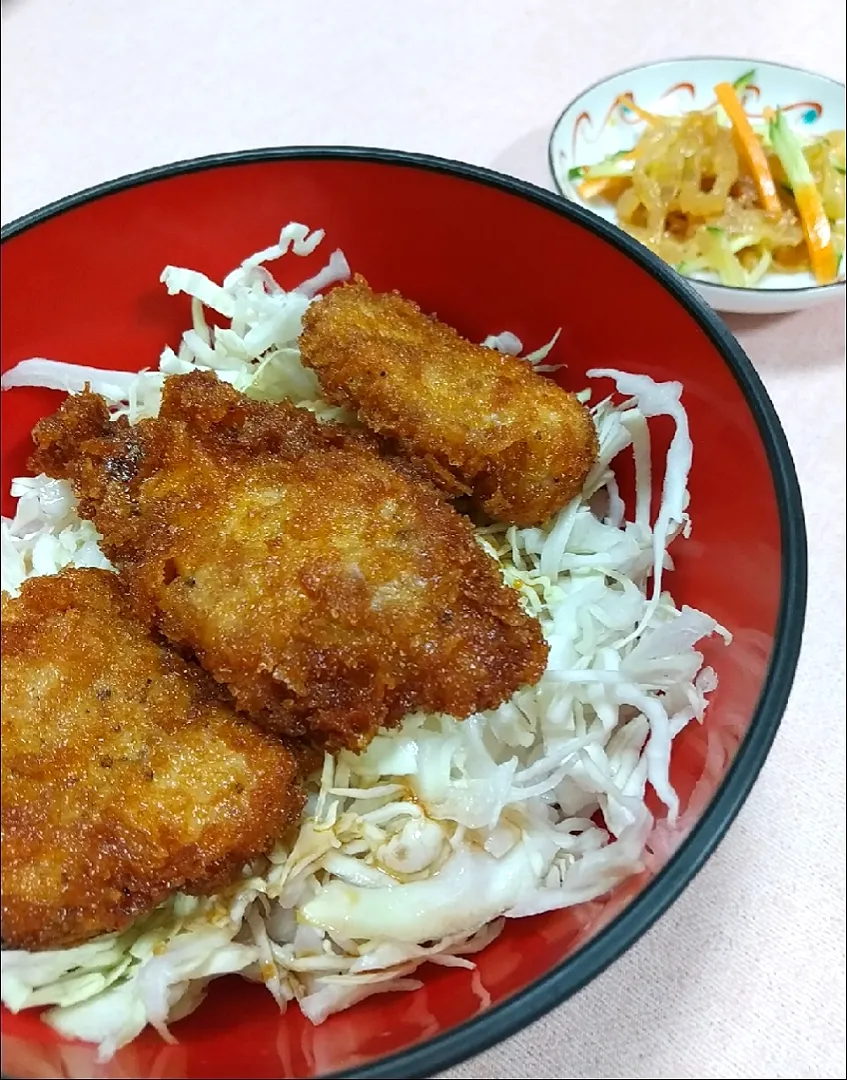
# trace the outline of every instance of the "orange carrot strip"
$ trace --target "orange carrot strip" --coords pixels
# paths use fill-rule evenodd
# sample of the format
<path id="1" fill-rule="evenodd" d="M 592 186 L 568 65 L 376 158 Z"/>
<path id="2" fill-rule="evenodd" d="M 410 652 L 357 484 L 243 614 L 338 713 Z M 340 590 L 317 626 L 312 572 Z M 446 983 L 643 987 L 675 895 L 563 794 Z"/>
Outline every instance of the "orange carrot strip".
<path id="1" fill-rule="evenodd" d="M 770 140 L 791 186 L 804 231 L 811 267 L 817 282 L 825 284 L 835 280 L 838 270 L 838 262 L 832 240 L 832 230 L 822 199 L 803 151 L 803 146 L 789 125 L 783 113 L 779 109 L 769 123 Z"/>
<path id="2" fill-rule="evenodd" d="M 810 261 L 815 278 L 819 283 L 824 284 L 834 281 L 837 275 L 837 258 L 831 237 L 831 227 L 823 206 L 820 194 L 815 183 L 794 186 L 794 197 L 800 216 L 806 238 Z"/>
<path id="3" fill-rule="evenodd" d="M 577 186 L 577 192 L 582 199 L 589 200 L 600 195 L 618 178 L 608 177 L 598 177 L 600 178 L 589 179 L 582 182 Z"/>
<path id="4" fill-rule="evenodd" d="M 755 180 L 764 209 L 776 215 L 781 213 L 781 206 L 774 181 L 762 146 L 751 126 L 748 118 L 734 88 L 730 83 L 725 82 L 717 85 L 714 89 L 717 99 L 727 115 L 736 133 L 741 149 Z"/>

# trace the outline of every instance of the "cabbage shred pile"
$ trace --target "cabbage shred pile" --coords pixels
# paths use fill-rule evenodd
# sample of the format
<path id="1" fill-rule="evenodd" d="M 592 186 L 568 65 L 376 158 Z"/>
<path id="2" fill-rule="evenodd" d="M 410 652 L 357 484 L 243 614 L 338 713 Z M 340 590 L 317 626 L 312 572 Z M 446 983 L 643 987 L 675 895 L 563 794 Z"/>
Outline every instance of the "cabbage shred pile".
<path id="1" fill-rule="evenodd" d="M 412 714 L 398 729 L 378 735 L 363 754 L 326 755 L 321 773 L 312 778 L 306 811 L 293 848 L 281 844 L 218 896 L 198 898 L 179 894 L 126 930 L 67 950 L 2 952 L 2 1001 L 12 1010 L 51 1005 L 43 1019 L 64 1035 L 98 1043 L 104 1060 L 150 1025 L 173 1041 L 168 1025 L 198 1007 L 210 979 L 232 972 L 264 984 L 282 1007 L 294 1000 L 314 1024 L 374 993 L 416 989 L 415 970 L 424 962 L 473 968 L 471 957 L 499 934 L 503 920 L 590 902 L 649 865 L 660 834 L 665 858 L 689 828 L 669 776 L 672 742 L 688 723 L 701 722 L 717 678 L 696 647 L 702 638 L 724 630 L 702 612 L 676 605 L 664 586 L 671 542 L 689 529 L 686 485 L 693 452 L 679 384 L 597 369 L 588 378 L 612 378 L 619 392 L 592 405 L 601 453 L 579 497 L 541 528 L 479 527 L 476 538 L 541 625 L 550 647 L 549 666 L 536 686 L 522 688 L 504 705 L 460 722 L 446 715 Z M 353 417 L 321 400 L 317 378 L 300 363 L 298 341 L 303 313 L 325 287 L 350 276 L 344 255 L 335 251 L 324 270 L 289 293 L 281 289 L 264 265 L 287 254 L 309 255 L 324 234 L 290 223 L 276 244 L 246 260 L 219 285 L 196 271 L 167 267 L 161 277 L 169 292 L 191 296 L 193 323 L 176 351 L 165 348 L 157 372 L 108 372 L 35 358 L 4 374 L 2 387 L 37 385 L 77 392 L 87 383 L 132 422 L 157 413 L 164 376 L 204 368 L 259 401 L 289 399 L 326 420 L 356 423 Z M 2 522 L 3 589 L 14 594 L 26 578 L 72 565 L 109 567 L 92 524 L 78 518 L 69 485 L 42 476 L 13 480 L 17 515 Z M 676 430 L 666 458 L 659 513 L 651 518 L 651 443 L 648 418 L 671 416 Z M 632 508 L 621 497 L 612 464 L 625 450 L 634 456 L 636 481 Z M 484 343 L 519 356 L 524 346 L 513 334 L 503 332 Z M 656 823 L 647 805 L 648 787 L 666 808 L 666 820 Z M 525 359 L 541 371 L 557 336 Z M 221 317 L 224 327 L 208 323 L 207 311 Z"/>

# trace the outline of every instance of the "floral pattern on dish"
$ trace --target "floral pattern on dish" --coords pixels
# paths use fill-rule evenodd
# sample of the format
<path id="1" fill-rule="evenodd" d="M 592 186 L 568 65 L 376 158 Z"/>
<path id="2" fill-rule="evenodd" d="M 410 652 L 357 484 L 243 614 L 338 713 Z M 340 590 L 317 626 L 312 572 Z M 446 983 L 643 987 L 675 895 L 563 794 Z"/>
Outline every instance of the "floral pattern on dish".
<path id="1" fill-rule="evenodd" d="M 629 100 L 638 105 L 637 98 L 632 91 L 628 90 L 617 95 L 606 111 L 601 123 L 595 133 L 590 112 L 582 111 L 574 120 L 571 137 L 571 160 L 576 164 L 577 146 L 582 130 L 587 128 L 588 134 L 582 136 L 584 142 L 592 144 L 597 142 L 608 125 L 614 124 L 617 119 L 630 126 L 639 126 L 643 121 L 625 104 Z M 815 124 L 823 115 L 823 106 L 819 101 L 805 100 L 779 105 L 783 113 L 799 113 L 801 122 L 805 125 Z M 684 91 L 693 103 L 698 96 L 696 84 L 689 82 L 677 82 L 659 95 L 659 104 L 676 99 Z M 751 119 L 764 119 L 764 111 L 751 111 L 749 104 L 751 100 L 758 101 L 761 96 L 761 90 L 755 83 L 749 83 L 743 89 L 741 97 Z M 714 98 L 708 105 L 696 107 L 703 112 L 718 106 Z"/>

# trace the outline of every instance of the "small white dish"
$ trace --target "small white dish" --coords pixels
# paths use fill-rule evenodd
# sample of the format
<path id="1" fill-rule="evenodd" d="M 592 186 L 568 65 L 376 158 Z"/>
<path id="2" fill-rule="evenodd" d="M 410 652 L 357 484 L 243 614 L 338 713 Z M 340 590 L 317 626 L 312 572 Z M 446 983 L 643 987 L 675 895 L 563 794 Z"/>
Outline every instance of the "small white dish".
<path id="1" fill-rule="evenodd" d="M 575 181 L 568 178 L 571 168 L 597 163 L 612 153 L 632 149 L 643 131 L 643 125 L 619 100 L 630 96 L 638 106 L 655 113 L 673 115 L 706 108 L 714 103 L 714 86 L 721 81 L 735 82 L 752 69 L 756 74 L 746 88 L 745 105 L 752 118 L 767 108 L 781 108 L 794 127 L 806 136 L 845 128 L 845 86 L 822 75 L 779 64 L 748 59 L 697 57 L 647 64 L 615 74 L 585 90 L 564 109 L 552 132 L 549 145 L 549 165 L 559 194 L 613 223 L 617 221 L 614 207 L 599 200 L 585 201 L 579 196 Z M 840 298 L 843 303 L 845 294 L 843 258 L 838 281 L 820 286 L 809 272 L 793 274 L 768 273 L 753 287 L 733 287 L 695 276 L 687 279 L 714 309 L 724 312 L 767 314 L 793 311 Z"/>

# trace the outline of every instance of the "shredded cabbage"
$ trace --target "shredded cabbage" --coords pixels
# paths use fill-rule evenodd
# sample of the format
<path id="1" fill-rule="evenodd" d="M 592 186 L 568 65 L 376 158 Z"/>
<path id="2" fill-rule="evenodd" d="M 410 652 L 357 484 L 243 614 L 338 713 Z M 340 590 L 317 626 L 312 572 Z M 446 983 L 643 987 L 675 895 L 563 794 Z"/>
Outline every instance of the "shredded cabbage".
<path id="1" fill-rule="evenodd" d="M 149 1025 L 171 1040 L 169 1025 L 198 1006 L 210 979 L 231 972 L 265 984 L 282 1008 L 293 999 L 314 1024 L 372 994 L 418 987 L 412 975 L 423 962 L 462 966 L 500 932 L 503 920 L 590 902 L 666 856 L 689 827 L 668 774 L 672 742 L 690 722 L 701 723 L 717 677 L 696 647 L 704 637 L 727 632 L 705 613 L 676 605 L 664 586 L 670 542 L 689 530 L 687 483 L 692 447 L 679 383 L 659 384 L 644 376 L 597 369 L 590 378 L 613 378 L 623 402 L 606 397 L 592 407 L 601 453 L 582 494 L 543 527 L 522 529 L 497 524 L 477 528 L 477 539 L 542 628 L 550 647 L 549 666 L 536 686 L 522 688 L 501 707 L 460 722 L 446 715 L 412 715 L 396 730 L 379 734 L 362 754 L 326 755 L 321 773 L 313 778 L 302 826 L 293 847 L 279 846 L 216 897 L 176 896 L 126 930 L 71 949 L 49 952 L 2 952 L 2 999 L 12 1011 L 46 1005 L 45 1020 L 64 1035 L 98 1043 L 103 1060 Z M 354 416 L 321 400 L 316 375 L 301 364 L 297 342 L 304 312 L 320 290 L 350 274 L 345 258 L 337 251 L 322 272 L 289 293 L 282 290 L 263 264 L 288 254 L 308 255 L 321 243 L 323 233 L 295 223 L 283 228 L 278 243 L 248 258 L 219 285 L 198 272 L 168 266 L 161 277 L 169 292 L 192 297 L 192 323 L 177 350 L 164 349 L 158 371 L 129 375 L 33 359 L 4 374 L 2 386 L 47 385 L 77 391 L 87 383 L 132 422 L 157 413 L 164 376 L 205 368 L 260 401 L 288 398 L 323 419 L 355 423 Z M 42 476 L 13 480 L 18 512 L 2 522 L 3 589 L 14 594 L 26 578 L 72 565 L 111 567 L 97 545 L 97 530 L 77 516 L 70 486 Z M 661 503 L 654 523 L 650 514 L 652 458 L 648 417 L 670 416 L 676 428 L 664 465 Z M 635 500 L 629 513 L 615 479 L 614 460 L 629 448 L 635 461 Z M 520 355 L 522 343 L 507 331 L 484 344 Z M 667 807 L 666 818 L 656 823 L 646 804 L 648 786 Z M 539 370 L 560 334 L 526 359 Z M 229 323 L 209 325 L 208 309 Z"/>

